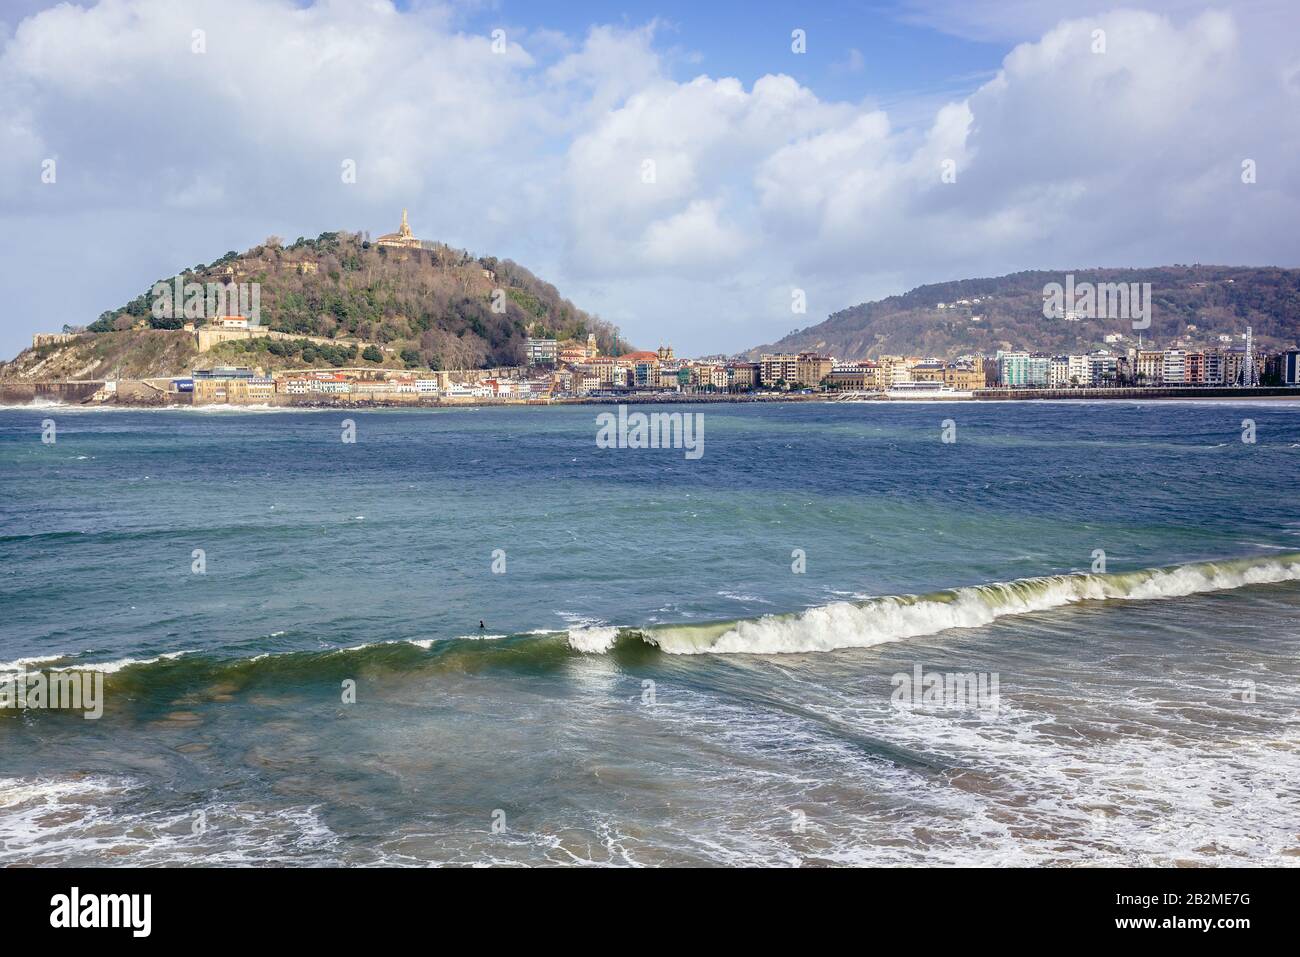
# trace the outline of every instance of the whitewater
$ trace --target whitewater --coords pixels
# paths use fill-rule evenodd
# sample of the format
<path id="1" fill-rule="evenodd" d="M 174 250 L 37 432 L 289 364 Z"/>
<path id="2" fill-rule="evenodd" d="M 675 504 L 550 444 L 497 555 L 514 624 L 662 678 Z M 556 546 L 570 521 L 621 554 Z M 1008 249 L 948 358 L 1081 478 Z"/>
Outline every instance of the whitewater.
<path id="1" fill-rule="evenodd" d="M 1295 783 L 1300 777 L 1300 505 L 1294 480 L 1300 404 L 1251 407 L 1257 443 L 1242 443 L 1240 410 L 1219 403 L 877 405 L 779 404 L 671 407 L 706 415 L 709 441 L 701 459 L 598 447 L 592 408 L 483 408 L 470 413 L 351 411 L 357 442 L 340 443 L 341 410 L 198 413 L 0 408 L 0 676 L 84 670 L 102 674 L 104 715 L 0 708 L 0 865 L 804 865 L 1296 866 L 1300 861 Z M 920 672 L 996 679 L 998 709 L 896 707 L 893 678 Z M 41 443 L 43 419 L 57 420 L 57 444 Z M 941 441 L 943 418 L 956 418 L 958 442 Z"/>

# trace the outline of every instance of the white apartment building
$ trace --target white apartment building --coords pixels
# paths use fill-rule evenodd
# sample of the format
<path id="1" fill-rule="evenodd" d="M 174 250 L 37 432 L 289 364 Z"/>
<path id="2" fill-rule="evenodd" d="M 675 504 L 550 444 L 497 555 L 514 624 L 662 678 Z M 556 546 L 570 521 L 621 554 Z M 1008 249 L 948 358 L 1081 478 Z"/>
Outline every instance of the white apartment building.
<path id="1" fill-rule="evenodd" d="M 1068 388 L 1071 384 L 1071 377 L 1073 373 L 1072 364 L 1073 357 L 1061 356 L 1050 357 L 1048 368 L 1048 385 L 1053 388 Z"/>
<path id="2" fill-rule="evenodd" d="M 1166 350 L 1163 355 L 1161 378 L 1163 384 L 1168 385 L 1185 383 L 1186 377 L 1186 353 L 1181 350 Z"/>
<path id="3" fill-rule="evenodd" d="M 1080 387 L 1096 387 L 1106 385 L 1108 379 L 1113 381 L 1118 372 L 1118 357 L 1102 353 L 1069 356 L 1069 382 Z"/>

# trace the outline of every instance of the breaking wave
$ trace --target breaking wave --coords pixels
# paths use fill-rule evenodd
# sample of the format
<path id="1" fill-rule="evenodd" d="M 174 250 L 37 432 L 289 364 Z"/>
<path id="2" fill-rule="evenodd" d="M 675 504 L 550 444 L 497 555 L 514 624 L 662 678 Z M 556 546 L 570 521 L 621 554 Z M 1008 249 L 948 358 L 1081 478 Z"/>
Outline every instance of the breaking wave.
<path id="1" fill-rule="evenodd" d="M 650 629 L 644 637 L 666 652 L 676 654 L 723 653 L 773 654 L 813 652 L 862 647 L 935 634 L 950 629 L 984 626 L 1001 617 L 1046 610 L 1085 601 L 1166 599 L 1245 586 L 1300 580 L 1300 552 L 1280 556 L 1197 563 L 1128 572 L 1057 575 L 949 589 L 924 595 L 887 596 L 856 602 L 838 602 L 793 613 L 707 625 L 672 626 Z"/>
<path id="2" fill-rule="evenodd" d="M 266 685 L 304 685 L 338 681 L 356 674 L 360 666 L 375 674 L 467 674 L 497 670 L 536 673 L 562 668 L 576 655 L 614 655 L 630 659 L 649 654 L 791 654 L 859 648 L 988 624 L 1002 617 L 1058 608 L 1081 602 L 1112 600 L 1158 600 L 1254 585 L 1300 580 L 1300 552 L 1280 555 L 1198 563 L 1120 573 L 1055 575 L 949 589 L 922 595 L 897 595 L 825 604 L 797 612 L 710 623 L 626 627 L 588 623 L 562 630 L 440 639 L 421 638 L 378 642 L 320 651 L 290 651 L 227 659 L 191 652 L 173 652 L 150 658 L 92 662 L 77 654 L 47 655 L 0 663 L 0 678 L 15 671 L 95 670 L 103 672 L 114 699 L 145 703 L 207 688 L 215 694 L 228 695 Z"/>

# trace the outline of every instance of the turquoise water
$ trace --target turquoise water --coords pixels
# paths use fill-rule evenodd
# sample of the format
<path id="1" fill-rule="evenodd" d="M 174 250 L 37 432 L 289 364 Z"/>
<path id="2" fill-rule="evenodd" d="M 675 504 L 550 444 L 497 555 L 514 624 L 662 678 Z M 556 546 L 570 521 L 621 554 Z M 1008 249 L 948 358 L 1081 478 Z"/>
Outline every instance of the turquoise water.
<path id="1" fill-rule="evenodd" d="M 1293 863 L 1300 858 L 1296 719 L 1300 696 L 1300 528 L 1294 477 L 1300 449 L 1300 410 L 1283 403 L 742 404 L 702 407 L 706 452 L 597 448 L 595 407 L 353 412 L 113 411 L 54 408 L 0 410 L 0 659 L 7 669 L 101 667 L 108 700 L 100 721 L 53 711 L 0 712 L 0 862 L 77 863 L 1157 863 Z M 892 676 L 923 670 L 998 675 L 997 709 L 894 706 Z M 340 441 L 342 419 L 356 421 L 356 444 Z M 1258 441 L 1242 443 L 1242 419 L 1255 420 Z M 45 418 L 56 420 L 57 442 L 40 442 Z M 945 418 L 956 424 L 956 442 L 940 441 Z"/>

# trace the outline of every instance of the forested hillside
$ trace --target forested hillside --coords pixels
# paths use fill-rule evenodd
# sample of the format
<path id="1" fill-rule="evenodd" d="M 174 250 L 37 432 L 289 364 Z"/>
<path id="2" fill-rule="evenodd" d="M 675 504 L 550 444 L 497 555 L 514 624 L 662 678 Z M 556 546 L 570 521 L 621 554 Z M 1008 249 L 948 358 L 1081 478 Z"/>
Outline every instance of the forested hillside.
<path id="1" fill-rule="evenodd" d="M 356 233 L 334 232 L 284 245 L 276 236 L 242 254 L 231 251 L 209 264 L 199 264 L 180 273 L 184 282 L 260 283 L 261 325 L 276 331 L 389 345 L 410 367 L 469 368 L 518 364 L 524 360 L 523 339 L 529 334 L 579 340 L 593 332 L 603 352 L 614 350 L 616 330 L 563 298 L 556 288 L 510 260 L 481 257 L 437 243 L 424 243 L 417 249 L 379 247 Z M 149 289 L 132 301 L 102 314 L 88 329 L 94 333 L 143 327 L 180 329 L 183 319 L 152 316 L 153 297 Z"/>
<path id="2" fill-rule="evenodd" d="M 1076 353 L 1104 347 L 1106 334 L 1121 333 L 1135 344 L 1138 334 L 1129 321 L 1118 319 L 1046 319 L 1043 315 L 1043 288 L 1050 283 L 1064 284 L 1065 272 L 1030 271 L 994 278 L 970 279 L 918 287 L 905 294 L 843 309 L 816 325 L 794 331 L 777 342 L 752 349 L 750 354 L 815 350 L 849 360 L 889 354 L 953 357 L 969 353 L 992 354 L 1001 349 L 1021 349 L 1056 354 Z M 1135 269 L 1074 269 L 1075 283 L 1151 283 L 1151 327 L 1142 331 L 1143 341 L 1162 348 L 1181 344 L 1190 348 L 1220 346 L 1219 335 L 1240 336 L 1249 324 L 1262 348 L 1294 347 L 1300 339 L 1300 270 L 1196 265 Z"/>

